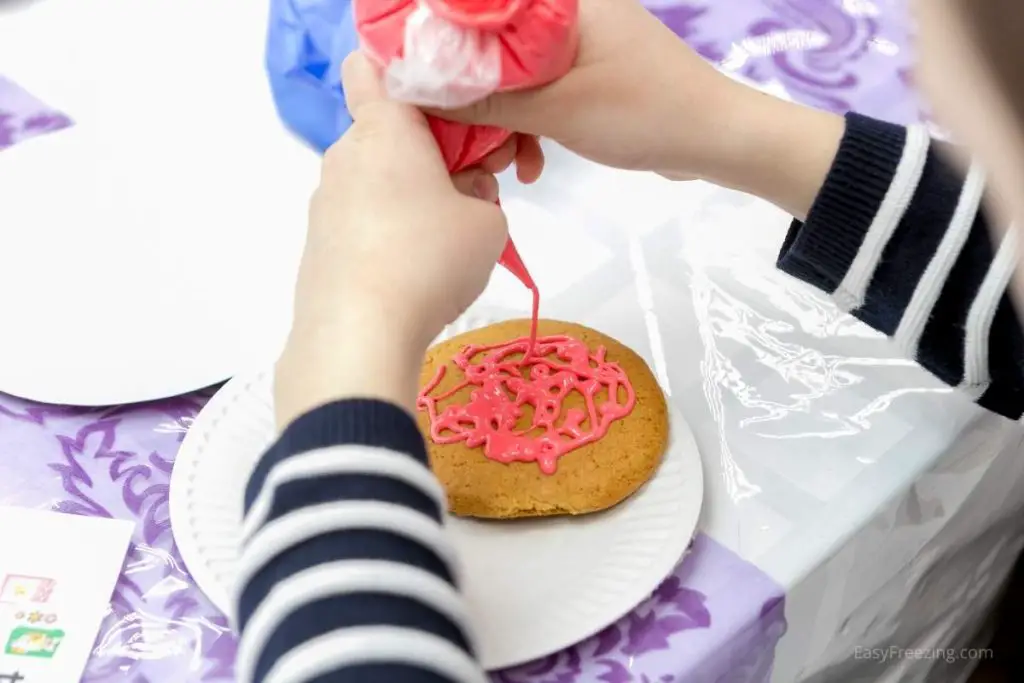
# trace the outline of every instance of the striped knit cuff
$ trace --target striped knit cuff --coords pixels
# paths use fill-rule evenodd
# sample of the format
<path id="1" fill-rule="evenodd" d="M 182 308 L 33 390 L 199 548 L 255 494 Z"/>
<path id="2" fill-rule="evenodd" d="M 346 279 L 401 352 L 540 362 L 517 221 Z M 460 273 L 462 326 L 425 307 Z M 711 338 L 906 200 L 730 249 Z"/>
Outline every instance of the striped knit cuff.
<path id="1" fill-rule="evenodd" d="M 781 270 L 830 294 L 836 290 L 853 261 L 889 189 L 902 156 L 906 140 L 906 128 L 851 113 L 846 116 L 846 129 L 833 164 L 805 222 L 794 221 L 783 244 L 777 264 Z"/>
<path id="2" fill-rule="evenodd" d="M 368 399 L 348 399 L 327 404 L 314 409 L 295 420 L 261 458 L 247 484 L 245 496 L 245 511 L 249 509 L 263 487 L 267 476 L 273 467 L 282 460 L 296 454 L 335 445 L 360 445 L 384 448 L 408 455 L 422 463 L 427 464 L 427 455 L 424 441 L 415 421 L 405 410 L 384 401 Z"/>

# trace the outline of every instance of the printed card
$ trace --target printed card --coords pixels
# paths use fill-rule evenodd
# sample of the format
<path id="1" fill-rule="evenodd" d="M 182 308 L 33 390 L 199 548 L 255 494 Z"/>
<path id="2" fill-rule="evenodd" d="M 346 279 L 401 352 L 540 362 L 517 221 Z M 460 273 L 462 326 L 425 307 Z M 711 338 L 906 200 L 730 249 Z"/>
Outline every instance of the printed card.
<path id="1" fill-rule="evenodd" d="M 125 558 L 133 527 L 132 522 L 0 506 L 0 683 L 77 683 L 81 678 Z"/>

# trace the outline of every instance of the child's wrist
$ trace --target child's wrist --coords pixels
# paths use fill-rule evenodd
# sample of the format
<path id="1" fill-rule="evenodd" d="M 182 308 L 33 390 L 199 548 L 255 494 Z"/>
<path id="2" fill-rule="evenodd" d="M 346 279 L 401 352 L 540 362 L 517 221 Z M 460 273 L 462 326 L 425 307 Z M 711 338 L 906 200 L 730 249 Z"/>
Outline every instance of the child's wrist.
<path id="1" fill-rule="evenodd" d="M 393 403 L 410 411 L 414 410 L 420 369 L 427 342 L 419 332 L 404 328 L 401 322 L 368 308 L 349 313 L 341 311 L 336 319 L 308 331 L 294 332 L 278 364 L 275 385 L 275 408 L 280 428 L 307 411 L 329 402 L 349 398 L 373 398 Z"/>
<path id="2" fill-rule="evenodd" d="M 690 117 L 689 126 L 670 126 L 668 168 L 654 169 L 669 178 L 706 180 L 724 186 L 736 188 L 752 174 L 751 159 L 761 156 L 761 149 L 771 135 L 771 102 L 769 96 L 735 81 L 720 73 L 716 73 L 701 89 L 702 97 L 700 102 L 681 101 L 671 104 L 668 120 L 678 119 L 680 110 L 698 107 L 702 110 L 698 115 Z"/>
<path id="3" fill-rule="evenodd" d="M 712 182 L 766 199 L 801 219 L 805 217 L 824 182 L 836 153 L 845 127 L 842 117 L 796 104 L 741 86 L 743 90 L 729 109 L 731 136 L 720 145 L 718 158 L 710 164 L 705 178 Z"/>
<path id="4" fill-rule="evenodd" d="M 765 157 L 770 146 L 774 145 L 780 129 L 776 99 L 752 88 L 730 81 L 713 108 L 717 118 L 713 147 L 701 169 L 701 176 L 705 179 L 728 187 L 737 188 L 748 184 L 763 171 L 754 164 Z"/>

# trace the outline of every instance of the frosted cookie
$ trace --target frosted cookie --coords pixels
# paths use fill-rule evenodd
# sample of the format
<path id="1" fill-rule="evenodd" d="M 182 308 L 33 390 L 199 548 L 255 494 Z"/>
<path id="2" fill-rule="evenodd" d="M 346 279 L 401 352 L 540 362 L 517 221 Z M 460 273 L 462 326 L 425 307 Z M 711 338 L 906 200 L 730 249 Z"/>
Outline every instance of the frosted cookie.
<path id="1" fill-rule="evenodd" d="M 431 465 L 447 492 L 451 512 L 461 516 L 500 519 L 588 513 L 610 508 L 630 496 L 655 473 L 666 448 L 669 431 L 665 398 L 646 362 L 631 350 L 600 332 L 568 322 L 540 320 L 534 353 L 524 362 L 524 352 L 529 348 L 530 320 L 511 320 L 465 333 L 429 348 L 421 373 L 417 420 L 425 436 Z"/>

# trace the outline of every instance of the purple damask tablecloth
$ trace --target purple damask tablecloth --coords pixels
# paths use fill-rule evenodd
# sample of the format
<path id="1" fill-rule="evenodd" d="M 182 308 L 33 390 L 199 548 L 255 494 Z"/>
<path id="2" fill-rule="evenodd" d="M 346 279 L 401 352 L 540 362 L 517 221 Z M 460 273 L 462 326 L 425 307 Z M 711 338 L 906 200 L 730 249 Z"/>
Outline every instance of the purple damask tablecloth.
<path id="1" fill-rule="evenodd" d="M 135 682 L 175 680 L 212 682 L 231 680 L 235 645 L 225 619 L 195 587 L 174 546 L 167 507 L 170 472 L 180 441 L 211 392 L 207 391 L 144 405 L 89 409 L 41 406 L 0 394 L 0 504 L 50 508 L 71 513 L 126 518 L 137 522 L 134 540 L 84 680 L 95 682 L 125 679 Z M 707 536 L 699 535 L 685 561 L 648 601 L 589 641 L 539 662 L 494 675 L 501 683 L 573 683 L 589 681 L 653 683 L 698 682 L 767 683 L 771 677 L 775 646 L 786 630 L 784 588 Z M 910 93 L 907 25 L 903 0 L 748 0 L 675 2 L 651 0 L 652 11 L 707 58 L 749 79 L 780 82 L 794 97 L 809 104 L 839 111 L 852 109 L 897 122 L 918 120 L 922 113 Z M 55 111 L 0 76 L 0 150 L 36 135 L 53 134 L 72 123 L 66 114 Z"/>
<path id="2" fill-rule="evenodd" d="M 9 80 L 0 75 L 0 151 L 28 138 L 67 128 L 73 122 L 64 114 L 52 109 Z"/>

